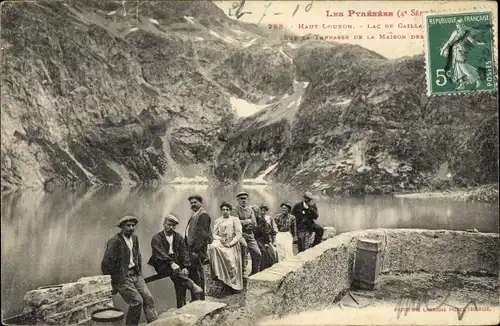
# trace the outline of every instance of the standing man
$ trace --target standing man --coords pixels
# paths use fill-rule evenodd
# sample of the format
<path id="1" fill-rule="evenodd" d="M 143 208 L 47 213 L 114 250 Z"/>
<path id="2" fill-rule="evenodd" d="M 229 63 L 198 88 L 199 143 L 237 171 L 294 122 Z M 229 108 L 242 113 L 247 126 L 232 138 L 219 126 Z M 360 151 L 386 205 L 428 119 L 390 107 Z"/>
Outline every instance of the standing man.
<path id="1" fill-rule="evenodd" d="M 197 294 L 202 293 L 203 289 L 194 283 L 188 276 L 188 269 L 191 265 L 189 256 L 184 239 L 175 229 L 179 222 L 174 215 L 170 214 L 164 218 L 164 229 L 153 236 L 151 243 L 152 251 L 152 255 L 148 262 L 155 270 L 159 276 L 170 277 L 174 285 L 177 303 L 177 308 L 180 308 L 186 304 L 186 288 Z"/>
<path id="2" fill-rule="evenodd" d="M 199 195 L 193 195 L 188 198 L 191 208 L 194 213 L 189 220 L 186 228 L 185 237 L 187 247 L 191 262 L 191 265 L 188 269 L 190 278 L 204 290 L 198 294 L 195 291 L 191 290 L 192 301 L 199 300 L 205 300 L 205 281 L 203 269 L 203 265 L 207 262 L 208 258 L 207 247 L 212 242 L 211 223 L 211 218 L 204 208 L 203 205 L 203 198 Z"/>
<path id="3" fill-rule="evenodd" d="M 244 276 L 247 263 L 247 252 L 250 252 L 252 263 L 252 270 L 249 276 L 259 272 L 262 256 L 262 254 L 255 239 L 254 233 L 257 223 L 255 215 L 252 209 L 248 205 L 248 193 L 244 192 L 239 192 L 236 197 L 238 202 L 238 204 L 235 209 L 235 213 L 240 219 L 243 231 L 243 238 L 245 239 L 246 245 L 241 247 L 243 267 L 243 272 Z"/>
<path id="4" fill-rule="evenodd" d="M 313 247 L 320 243 L 323 236 L 324 230 L 321 226 L 315 223 L 316 220 L 319 216 L 317 207 L 312 198 L 312 194 L 308 191 L 303 194 L 303 201 L 300 202 L 294 205 L 292 209 L 291 214 L 295 216 L 296 220 L 296 224 L 298 236 L 298 251 L 301 252 L 307 249 L 306 244 L 305 234 L 307 231 L 315 233 L 315 237 L 311 247 Z"/>
<path id="5" fill-rule="evenodd" d="M 131 215 L 127 215 L 121 218 L 117 226 L 121 228 L 121 232 L 117 234 L 108 240 L 101 266 L 102 274 L 111 276 L 111 280 L 112 288 L 121 295 L 123 299 L 129 306 L 126 318 L 126 325 L 138 325 L 142 310 L 144 310 L 145 316 L 148 323 L 155 321 L 158 317 L 153 298 L 142 276 L 142 269 L 141 256 L 138 238 L 134 233 L 135 227 L 138 222 L 138 218 Z"/>

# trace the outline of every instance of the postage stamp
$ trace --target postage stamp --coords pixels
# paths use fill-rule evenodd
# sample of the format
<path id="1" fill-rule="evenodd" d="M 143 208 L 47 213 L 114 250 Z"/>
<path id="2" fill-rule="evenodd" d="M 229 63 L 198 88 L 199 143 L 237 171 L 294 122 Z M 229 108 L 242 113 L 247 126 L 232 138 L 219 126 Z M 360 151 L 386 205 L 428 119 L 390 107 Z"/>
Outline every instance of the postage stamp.
<path id="1" fill-rule="evenodd" d="M 497 75 L 495 65 L 495 54 L 493 16 L 491 11 L 470 10 L 461 12 L 447 13 L 429 13 L 424 15 L 425 47 L 428 95 L 446 95 L 476 91 L 496 91 Z"/>

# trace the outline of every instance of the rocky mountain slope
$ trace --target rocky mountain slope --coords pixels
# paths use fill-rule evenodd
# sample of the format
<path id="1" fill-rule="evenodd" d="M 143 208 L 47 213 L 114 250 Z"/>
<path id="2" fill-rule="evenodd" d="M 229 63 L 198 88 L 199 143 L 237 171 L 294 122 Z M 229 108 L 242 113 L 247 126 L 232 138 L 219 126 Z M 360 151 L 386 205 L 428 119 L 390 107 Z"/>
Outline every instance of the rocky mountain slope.
<path id="1" fill-rule="evenodd" d="M 120 2 L 86 0 L 64 2 L 46 1 L 3 4 L 1 13 L 2 87 L 1 127 L 2 191 L 23 187 L 44 187 L 51 189 L 56 186 L 80 187 L 98 184 L 161 182 L 190 171 L 198 176 L 210 171 L 214 153 L 236 117 L 230 101 L 234 93 L 232 82 L 222 76 L 238 76 L 241 63 L 224 61 L 239 57 L 256 67 L 251 71 L 259 74 L 264 71 L 281 72 L 292 67 L 280 61 L 263 65 L 259 63 L 265 51 L 251 48 L 275 35 L 254 26 L 233 21 L 211 2 L 199 1 Z M 239 85 L 249 98 L 262 97 L 266 91 L 276 93 L 290 86 L 280 81 L 281 87 L 269 90 L 258 88 L 262 80 L 245 80 L 243 75 Z M 268 75 L 264 79 L 272 82 L 281 75 Z"/>
<path id="2" fill-rule="evenodd" d="M 2 5 L 2 57 L 1 158 L 2 191 L 23 187 L 87 186 L 105 184 L 164 182 L 178 176 L 213 175 L 220 181 L 237 181 L 269 172 L 268 179 L 299 187 L 313 188 L 327 194 L 363 194 L 482 184 L 498 181 L 497 94 L 471 94 L 462 96 L 429 98 L 425 95 L 424 57 L 420 56 L 390 60 L 359 46 L 318 41 L 284 41 L 283 32 L 268 30 L 230 19 L 217 7 L 209 1 L 127 2 L 86 0 L 64 2 L 40 1 Z"/>
<path id="3" fill-rule="evenodd" d="M 225 173 L 234 167 L 247 178 L 256 176 L 275 163 L 277 168 L 266 178 L 295 186 L 313 188 L 327 194 L 369 194 L 443 187 L 475 185 L 498 181 L 497 94 L 472 94 L 454 97 L 435 97 L 429 99 L 426 95 L 424 56 L 407 57 L 395 60 L 389 60 L 358 46 L 308 41 L 292 52 L 296 83 L 304 83 L 308 86 L 301 96 L 300 104 L 290 107 L 275 105 L 241 121 L 219 157 L 220 167 L 216 170 L 221 178 L 241 179 L 241 175 Z"/>

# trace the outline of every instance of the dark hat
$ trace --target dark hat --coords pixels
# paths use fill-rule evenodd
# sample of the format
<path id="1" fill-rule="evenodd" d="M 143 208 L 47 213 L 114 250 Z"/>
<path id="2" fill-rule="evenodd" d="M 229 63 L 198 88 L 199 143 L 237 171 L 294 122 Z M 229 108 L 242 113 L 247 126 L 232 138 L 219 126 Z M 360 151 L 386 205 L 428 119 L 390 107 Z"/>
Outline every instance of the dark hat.
<path id="1" fill-rule="evenodd" d="M 283 206 L 287 207 L 290 212 L 292 208 L 292 206 L 288 203 L 285 202 L 281 204 L 280 207 L 284 207 Z"/>
<path id="2" fill-rule="evenodd" d="M 267 205 L 263 204 L 261 206 L 260 204 L 260 209 L 270 210 L 269 209 L 269 207 Z"/>
<path id="3" fill-rule="evenodd" d="M 236 196 L 236 198 L 242 197 L 244 196 L 249 197 L 249 194 L 247 192 L 241 191 L 243 192 L 239 192 Z"/>
<path id="4" fill-rule="evenodd" d="M 193 199 L 195 199 L 201 203 L 203 202 L 203 198 L 199 195 L 195 194 L 196 195 L 192 195 L 188 197 L 188 200 L 191 201 Z"/>
<path id="5" fill-rule="evenodd" d="M 226 207 L 230 209 L 228 210 L 232 210 L 232 205 L 230 203 L 226 202 L 222 202 L 220 205 L 220 207 L 221 211 L 223 207 Z"/>
<path id="6" fill-rule="evenodd" d="M 303 197 L 310 199 L 313 199 L 313 196 L 311 192 L 307 191 L 303 194 Z"/>
<path id="7" fill-rule="evenodd" d="M 126 215 L 120 219 L 117 225 L 119 227 L 123 226 L 121 225 L 128 221 L 133 221 L 136 225 L 138 222 L 138 218 L 134 216 L 130 215 Z"/>

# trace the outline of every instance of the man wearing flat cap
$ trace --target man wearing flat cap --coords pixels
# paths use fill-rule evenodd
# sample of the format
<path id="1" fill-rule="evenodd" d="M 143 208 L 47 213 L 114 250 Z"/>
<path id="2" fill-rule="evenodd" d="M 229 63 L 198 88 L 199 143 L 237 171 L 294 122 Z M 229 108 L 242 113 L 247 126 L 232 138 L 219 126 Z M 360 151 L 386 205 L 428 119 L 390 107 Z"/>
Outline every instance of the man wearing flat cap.
<path id="1" fill-rule="evenodd" d="M 248 200 L 249 194 L 245 192 L 239 192 L 236 196 L 238 204 L 235 208 L 234 212 L 239 218 L 241 222 L 243 231 L 242 235 L 246 242 L 246 246 L 242 244 L 241 248 L 243 267 L 243 273 L 245 276 L 245 272 L 247 263 L 247 253 L 250 252 L 252 263 L 252 270 L 249 276 L 259 272 L 262 258 L 262 254 L 255 239 L 254 233 L 257 223 L 255 215 L 252 209 L 248 205 Z"/>
<path id="2" fill-rule="evenodd" d="M 101 268 L 103 275 L 110 275 L 112 288 L 121 295 L 123 299 L 129 306 L 126 318 L 126 325 L 138 325 L 143 309 L 147 322 L 149 323 L 157 319 L 158 315 L 155 306 L 154 300 L 142 276 L 142 264 L 138 238 L 134 233 L 138 218 L 131 215 L 126 215 L 120 219 L 117 226 L 121 228 L 121 232 L 112 237 L 107 243 L 103 259 L 101 264 Z"/>
<path id="3" fill-rule="evenodd" d="M 180 308 L 186 304 L 186 289 L 190 289 L 196 293 L 202 293 L 204 290 L 197 285 L 188 277 L 188 269 L 191 265 L 189 256 L 184 239 L 175 229 L 179 223 L 177 217 L 172 214 L 168 214 L 164 219 L 163 223 L 164 229 L 153 236 L 151 243 L 152 251 L 152 255 L 148 262 L 160 276 L 170 277 L 174 285 L 177 303 L 177 308 Z"/>
<path id="4" fill-rule="evenodd" d="M 315 222 L 319 216 L 318 209 L 316 205 L 313 201 L 313 197 L 312 192 L 306 191 L 303 196 L 303 200 L 295 205 L 292 209 L 291 214 L 295 216 L 296 220 L 296 225 L 298 237 L 297 241 L 298 247 L 298 251 L 301 252 L 307 249 L 307 243 L 305 235 L 309 232 L 314 232 L 315 234 L 314 240 L 310 247 L 313 247 L 321 242 L 324 232 L 323 228 Z"/>
<path id="5" fill-rule="evenodd" d="M 190 277 L 194 282 L 204 290 L 205 288 L 205 279 L 203 270 L 203 266 L 208 260 L 208 246 L 212 241 L 211 222 L 211 218 L 203 206 L 203 198 L 199 195 L 192 195 L 188 197 L 191 208 L 194 213 L 189 220 L 185 232 L 185 239 L 191 262 L 191 265 L 188 269 Z M 205 292 L 197 293 L 191 289 L 191 295 L 192 301 L 199 300 L 205 300 Z"/>

